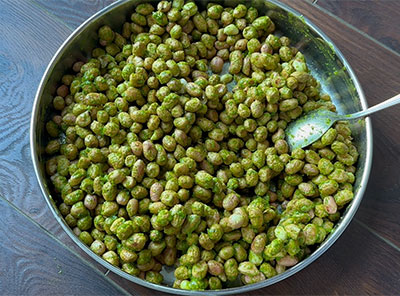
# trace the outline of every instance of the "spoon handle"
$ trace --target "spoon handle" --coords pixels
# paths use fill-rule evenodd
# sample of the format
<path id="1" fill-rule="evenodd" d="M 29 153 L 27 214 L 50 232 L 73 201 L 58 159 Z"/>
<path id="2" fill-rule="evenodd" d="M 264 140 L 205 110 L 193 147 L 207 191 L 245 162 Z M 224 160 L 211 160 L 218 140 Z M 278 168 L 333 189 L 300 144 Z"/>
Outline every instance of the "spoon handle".
<path id="1" fill-rule="evenodd" d="M 374 106 L 369 108 L 366 110 L 361 111 L 345 116 L 344 120 L 345 119 L 355 119 L 357 118 L 366 116 L 370 114 L 387 108 L 400 103 L 400 94 L 397 94 L 397 95 Z"/>

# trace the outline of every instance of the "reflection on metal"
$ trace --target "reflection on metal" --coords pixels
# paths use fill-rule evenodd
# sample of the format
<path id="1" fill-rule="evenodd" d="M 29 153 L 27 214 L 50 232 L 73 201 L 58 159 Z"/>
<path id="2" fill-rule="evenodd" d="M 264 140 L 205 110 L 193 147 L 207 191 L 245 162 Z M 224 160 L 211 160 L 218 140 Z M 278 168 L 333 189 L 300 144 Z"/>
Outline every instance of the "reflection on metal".
<path id="1" fill-rule="evenodd" d="M 360 155 L 356 177 L 355 196 L 333 233 L 306 259 L 279 275 L 255 284 L 216 291 L 187 291 L 150 283 L 128 274 L 97 256 L 84 244 L 80 241 L 67 224 L 52 201 L 44 166 L 45 160 L 44 151 L 46 135 L 44 125 L 45 119 L 50 117 L 49 107 L 58 82 L 66 70 L 71 68 L 72 64 L 77 60 L 86 60 L 89 56 L 96 43 L 96 32 L 101 25 L 107 24 L 116 30 L 120 30 L 123 24 L 138 3 L 150 1 L 122 0 L 114 3 L 95 14 L 73 32 L 60 48 L 51 61 L 42 79 L 37 92 L 32 113 L 30 136 L 32 158 L 37 178 L 44 196 L 50 208 L 56 219 L 74 242 L 95 260 L 113 272 L 131 281 L 146 287 L 169 293 L 187 295 L 228 295 L 240 293 L 265 287 L 280 281 L 294 274 L 310 264 L 320 256 L 332 245 L 345 229 L 352 219 L 360 203 L 368 180 L 372 157 L 372 133 L 369 119 L 365 119 L 365 125 L 352 124 L 352 130 Z M 365 109 L 367 105 L 360 85 L 351 68 L 341 53 L 328 37 L 319 29 L 300 14 L 289 7 L 275 0 L 254 0 L 245 3 L 259 9 L 260 13 L 264 13 L 271 17 L 280 33 L 290 38 L 305 55 L 308 66 L 312 73 L 320 82 L 323 91 L 330 94 L 339 112 L 346 114 Z M 213 0 L 213 4 L 217 2 L 227 6 L 233 6 L 244 1 L 237 1 L 227 0 L 223 1 Z M 203 9 L 207 5 L 208 1 L 197 1 Z M 345 69 L 341 75 L 334 75 L 335 71 L 339 71 Z M 344 102 L 336 98 L 345 98 Z"/>

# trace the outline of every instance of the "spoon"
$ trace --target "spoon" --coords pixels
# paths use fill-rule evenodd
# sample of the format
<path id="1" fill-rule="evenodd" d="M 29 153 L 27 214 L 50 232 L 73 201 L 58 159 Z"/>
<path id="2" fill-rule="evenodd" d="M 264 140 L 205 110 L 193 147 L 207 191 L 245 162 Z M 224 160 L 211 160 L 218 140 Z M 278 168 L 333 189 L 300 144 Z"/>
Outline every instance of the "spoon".
<path id="1" fill-rule="evenodd" d="M 351 120 L 366 116 L 370 114 L 392 106 L 400 103 L 400 94 L 399 94 L 387 100 L 365 110 L 351 114 L 345 115 L 338 114 L 324 109 L 315 110 L 310 112 L 289 124 L 286 130 L 286 140 L 289 145 L 291 151 L 298 148 L 302 148 L 311 144 L 318 140 L 336 121 L 343 120 Z"/>

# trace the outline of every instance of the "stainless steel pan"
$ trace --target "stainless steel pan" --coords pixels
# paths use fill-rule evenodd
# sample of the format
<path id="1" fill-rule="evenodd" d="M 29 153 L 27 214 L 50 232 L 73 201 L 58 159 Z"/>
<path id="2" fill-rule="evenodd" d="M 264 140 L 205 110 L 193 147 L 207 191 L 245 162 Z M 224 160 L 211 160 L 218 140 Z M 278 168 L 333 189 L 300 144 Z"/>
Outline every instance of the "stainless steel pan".
<path id="1" fill-rule="evenodd" d="M 50 114 L 52 97 L 62 76 L 72 65 L 76 60 L 86 60 L 89 56 L 97 41 L 97 31 L 100 26 L 106 24 L 119 31 L 138 3 L 150 1 L 122 0 L 108 6 L 91 17 L 72 33 L 59 49 L 49 64 L 38 88 L 32 112 L 30 136 L 32 158 L 38 181 L 44 196 L 55 218 L 76 244 L 95 260 L 113 272 L 133 282 L 152 289 L 176 294 L 193 295 L 226 295 L 240 293 L 268 286 L 287 278 L 303 269 L 322 255 L 339 237 L 349 224 L 358 208 L 364 193 L 368 180 L 372 158 L 372 131 L 371 124 L 368 118 L 351 126 L 355 141 L 360 153 L 356 177 L 355 190 L 355 196 L 332 233 L 327 238 L 309 257 L 293 267 L 274 277 L 255 284 L 215 291 L 187 291 L 173 288 L 167 285 L 172 283 L 172 276 L 166 276 L 166 285 L 156 285 L 132 276 L 113 266 L 92 252 L 73 232 L 60 213 L 52 197 L 49 182 L 45 172 L 45 160 L 44 149 L 46 142 L 45 123 Z M 362 89 L 352 69 L 340 51 L 326 35 L 316 26 L 297 12 L 289 7 L 274 0 L 256 0 L 246 3 L 259 9 L 260 12 L 266 14 L 275 22 L 278 32 L 290 38 L 292 42 L 306 57 L 308 65 L 315 77 L 320 81 L 323 91 L 330 94 L 339 112 L 352 113 L 366 108 L 367 106 Z M 218 2 L 225 6 L 235 6 L 240 1 L 211 1 Z M 200 6 L 205 7 L 208 1 L 196 1 Z"/>

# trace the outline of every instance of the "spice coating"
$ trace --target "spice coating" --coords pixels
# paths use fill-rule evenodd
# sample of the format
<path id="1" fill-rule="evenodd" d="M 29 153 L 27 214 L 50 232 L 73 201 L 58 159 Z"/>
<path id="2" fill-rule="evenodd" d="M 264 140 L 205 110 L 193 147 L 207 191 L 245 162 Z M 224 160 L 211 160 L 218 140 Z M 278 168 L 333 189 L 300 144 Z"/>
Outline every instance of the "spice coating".
<path id="1" fill-rule="evenodd" d="M 126 272 L 154 283 L 162 283 L 161 266 L 176 266 L 174 287 L 185 289 L 222 289 L 239 276 L 243 284 L 250 284 L 274 276 L 303 259 L 327 236 L 340 216 L 340 212 L 353 197 L 352 190 L 357 154 L 347 123 L 340 122 L 322 139 L 309 147 L 289 152 L 285 137 L 286 124 L 304 113 L 319 108 L 334 110 L 334 105 L 319 93 L 319 84 L 309 73 L 303 55 L 290 45 L 289 38 L 273 36 L 274 24 L 267 16 L 259 16 L 255 9 L 240 5 L 232 9 L 214 4 L 201 13 L 193 2 L 161 1 L 155 8 L 150 4 L 139 4 L 129 22 L 125 23 L 120 34 L 105 25 L 98 30 L 100 48 L 93 49 L 92 58 L 86 63 L 76 62 L 73 74 L 65 75 L 53 101 L 57 114 L 45 126 L 51 138 L 46 148 L 50 158 L 45 166 L 60 198 L 60 211 L 76 234 L 97 254 Z M 220 76 L 225 62 L 230 76 Z M 227 85 L 233 78 L 236 85 L 230 92 Z"/>

